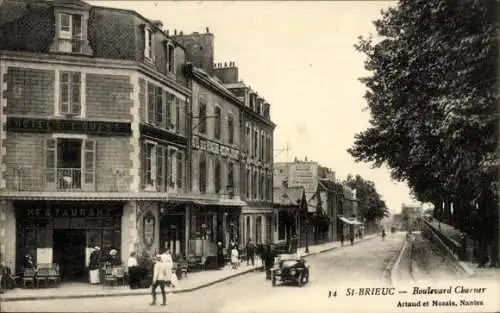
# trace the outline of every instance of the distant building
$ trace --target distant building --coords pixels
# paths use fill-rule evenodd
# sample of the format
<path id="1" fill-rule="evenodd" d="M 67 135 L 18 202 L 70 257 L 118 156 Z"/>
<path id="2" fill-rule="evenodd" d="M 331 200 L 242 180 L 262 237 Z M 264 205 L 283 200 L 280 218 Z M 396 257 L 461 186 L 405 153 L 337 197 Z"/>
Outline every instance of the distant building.
<path id="1" fill-rule="evenodd" d="M 404 205 L 403 203 L 401 211 L 401 219 L 402 227 L 407 230 L 414 229 L 420 229 L 420 224 L 419 224 L 422 218 L 423 214 L 423 210 L 421 206 L 411 205 Z"/>

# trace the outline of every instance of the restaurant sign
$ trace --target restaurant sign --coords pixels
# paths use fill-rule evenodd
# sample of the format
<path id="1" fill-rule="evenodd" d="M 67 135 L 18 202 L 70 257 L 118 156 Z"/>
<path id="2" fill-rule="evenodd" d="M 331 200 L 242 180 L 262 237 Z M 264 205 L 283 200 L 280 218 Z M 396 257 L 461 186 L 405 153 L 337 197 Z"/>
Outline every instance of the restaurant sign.
<path id="1" fill-rule="evenodd" d="M 82 207 L 78 208 L 28 208 L 23 211 L 25 217 L 30 218 L 43 218 L 41 217 L 49 218 L 72 217 L 76 218 L 95 217 L 107 217 L 120 216 L 121 209 L 111 208 L 85 208 Z"/>
<path id="2" fill-rule="evenodd" d="M 79 133 L 99 135 L 117 135 L 126 136 L 131 135 L 131 123 L 125 122 L 92 121 L 86 120 L 49 119 L 20 117 L 7 117 L 7 131 L 16 132 L 43 133 L 61 132 L 70 133 Z"/>

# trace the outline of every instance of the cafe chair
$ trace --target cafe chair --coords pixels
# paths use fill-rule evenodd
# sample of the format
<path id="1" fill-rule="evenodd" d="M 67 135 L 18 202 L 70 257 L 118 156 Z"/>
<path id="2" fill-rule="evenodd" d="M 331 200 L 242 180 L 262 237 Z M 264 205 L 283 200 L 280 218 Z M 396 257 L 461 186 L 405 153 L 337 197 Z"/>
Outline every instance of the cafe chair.
<path id="1" fill-rule="evenodd" d="M 114 274 L 114 269 L 111 267 L 107 267 L 105 268 L 104 279 L 104 285 L 111 287 L 112 287 L 117 284 L 118 279 L 117 278 Z"/>
<path id="2" fill-rule="evenodd" d="M 52 281 L 52 284 L 53 282 L 54 286 L 59 286 L 60 282 L 60 274 L 59 276 L 58 268 L 55 266 L 48 270 L 48 274 L 47 281 L 48 286 L 50 286 Z"/>
<path id="3" fill-rule="evenodd" d="M 117 282 L 120 281 L 122 285 L 125 285 L 125 270 L 123 266 L 118 266 L 120 267 L 115 267 L 113 271 L 113 276 L 115 276 Z"/>
<path id="4" fill-rule="evenodd" d="M 25 268 L 23 272 L 23 284 L 24 288 L 28 288 L 28 284 L 31 284 L 31 287 L 34 288 L 35 284 L 35 272 L 33 268 Z"/>
<path id="5" fill-rule="evenodd" d="M 43 267 L 45 268 L 42 268 L 38 269 L 38 273 L 35 278 L 37 286 L 37 288 L 40 288 L 40 284 L 43 283 L 45 287 L 48 287 L 48 280 L 49 272 L 49 268 Z"/>

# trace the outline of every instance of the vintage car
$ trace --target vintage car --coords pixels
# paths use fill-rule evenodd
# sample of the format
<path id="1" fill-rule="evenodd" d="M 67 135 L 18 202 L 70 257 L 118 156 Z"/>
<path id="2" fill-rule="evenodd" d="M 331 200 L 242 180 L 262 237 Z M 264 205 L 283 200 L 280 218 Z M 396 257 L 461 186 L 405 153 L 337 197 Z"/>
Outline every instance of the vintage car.
<path id="1" fill-rule="evenodd" d="M 310 269 L 310 265 L 306 261 L 306 260 L 297 255 L 283 255 L 278 258 L 278 261 L 275 265 L 271 270 L 271 277 L 272 285 L 276 287 L 277 281 L 284 282 L 290 282 L 295 283 L 299 286 L 301 286 L 305 283 L 309 282 Z"/>

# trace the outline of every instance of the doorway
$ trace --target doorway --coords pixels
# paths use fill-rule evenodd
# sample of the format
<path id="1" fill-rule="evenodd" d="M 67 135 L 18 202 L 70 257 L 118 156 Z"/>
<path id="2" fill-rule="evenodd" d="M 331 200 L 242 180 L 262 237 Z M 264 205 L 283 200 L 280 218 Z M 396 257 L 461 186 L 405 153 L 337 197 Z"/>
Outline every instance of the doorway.
<path id="1" fill-rule="evenodd" d="M 65 281 L 83 281 L 85 277 L 85 258 L 86 236 L 84 230 L 66 229 L 55 229 L 53 233 L 53 244 L 54 262 L 59 265 L 61 279 Z"/>

